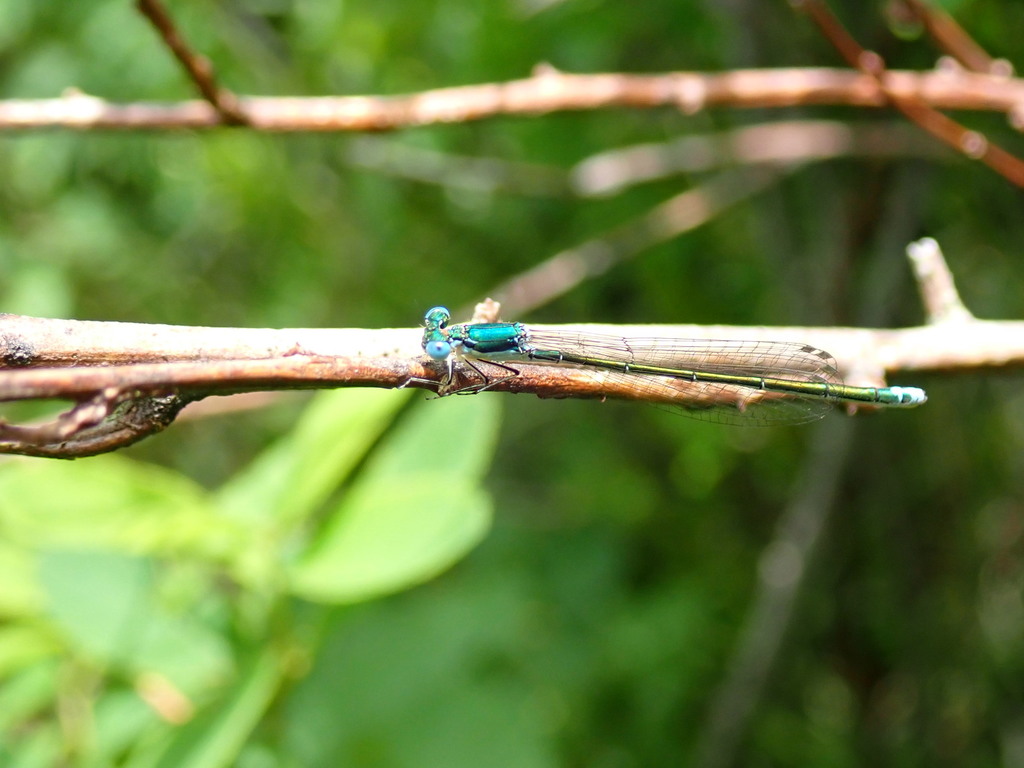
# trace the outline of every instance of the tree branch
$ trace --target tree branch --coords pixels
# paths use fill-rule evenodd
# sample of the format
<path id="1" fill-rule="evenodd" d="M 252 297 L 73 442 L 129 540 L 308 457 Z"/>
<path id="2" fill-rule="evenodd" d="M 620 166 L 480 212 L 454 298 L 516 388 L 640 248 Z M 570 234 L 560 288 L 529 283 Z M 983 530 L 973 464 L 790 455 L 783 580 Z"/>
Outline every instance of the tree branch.
<path id="1" fill-rule="evenodd" d="M 994 75 L 1011 76 L 1013 71 L 1012 64 L 1005 59 L 996 59 L 990 56 L 948 13 L 921 0 L 902 0 L 909 13 L 921 22 L 938 47 L 944 51 L 966 69 L 977 72 L 987 72 Z"/>
<path id="2" fill-rule="evenodd" d="M 939 71 L 928 72 L 886 71 L 884 88 L 874 76 L 845 69 L 799 68 L 764 70 L 736 70 L 725 73 L 676 72 L 650 75 L 602 74 L 569 74 L 542 67 L 532 77 L 514 81 L 438 89 L 398 96 L 276 97 L 240 97 L 237 105 L 247 124 L 254 129 L 279 132 L 384 131 L 414 126 L 475 121 L 502 115 L 525 115 L 613 108 L 677 108 L 689 114 L 710 107 L 758 108 L 809 105 L 843 105 L 875 108 L 888 107 L 890 98 L 916 99 L 934 108 L 1010 112 L 1024 104 L 1024 80 L 979 73 Z M 0 101 L 0 131 L 59 127 L 77 130 L 126 129 L 164 130 L 177 128 L 204 129 L 225 126 L 224 117 L 207 101 L 119 104 L 72 90 L 59 99 Z"/>
<path id="3" fill-rule="evenodd" d="M 390 388 L 416 387 L 446 394 L 447 363 L 431 361 L 423 352 L 421 329 L 236 329 L 45 319 L 0 314 L 0 402 L 39 399 L 68 399 L 76 405 L 49 423 L 24 426 L 0 422 L 0 452 L 69 458 L 115 449 L 167 427 L 185 404 L 209 396 L 286 389 L 362 386 Z M 794 341 L 830 351 L 848 384 L 882 386 L 889 375 L 900 372 L 992 369 L 1024 365 L 1024 321 L 985 321 L 975 319 L 962 304 L 938 243 L 927 237 L 907 247 L 930 319 L 924 326 L 894 330 L 847 328 L 619 325 L 534 326 L 539 330 L 578 331 L 624 337 Z M 567 366 L 517 363 L 516 375 L 492 381 L 487 390 L 532 394 L 544 398 L 607 398 L 705 406 L 722 395 L 702 384 L 678 379 L 658 395 L 636 390 L 618 379 Z M 500 306 L 489 299 L 475 307 L 473 322 L 497 321 Z M 472 381 L 479 376 L 459 361 L 455 379 Z"/>
<path id="4" fill-rule="evenodd" d="M 0 369 L 0 401 L 58 398 L 78 403 L 52 425 L 43 425 L 32 435 L 19 426 L 0 425 L 0 452 L 72 457 L 118 448 L 164 428 L 186 403 L 209 396 L 279 389 L 367 386 L 391 388 L 414 387 L 437 391 L 446 368 L 421 354 L 419 329 L 367 330 L 278 330 L 195 328 L 52 320 L 5 315 L 2 351 L 36 349 L 35 361 L 47 360 L 47 366 Z M 843 328 L 704 326 L 537 326 L 627 336 L 798 341 L 826 349 L 837 358 L 848 384 L 880 385 L 888 375 L 900 372 L 990 369 L 1024 365 L 1024 322 L 970 321 L 951 326 L 947 322 L 898 330 Z M 488 390 L 531 394 L 544 398 L 607 398 L 650 401 L 647 396 L 571 367 L 517 365 L 518 375 L 496 383 Z M 702 386 L 680 381 L 676 398 L 699 408 L 710 396 Z M 79 353 L 69 344 L 47 349 L 48 340 L 65 332 L 83 343 Z M 265 356 L 249 360 L 230 356 L 252 354 L 260 348 Z M 457 374 L 470 381 L 474 375 L 459 364 Z M 229 335 L 240 339 L 234 348 L 222 344 Z M 290 349 L 282 355 L 282 335 L 287 337 Z M 107 414 L 115 417 L 113 426 L 101 418 Z M 129 345 L 121 347 L 110 340 L 116 338 Z M 124 364 L 132 355 L 140 362 Z"/>
<path id="5" fill-rule="evenodd" d="M 51 421 L 33 425 L 13 425 L 0 420 L 0 452 L 38 457 L 71 459 L 95 455 L 128 446 L 169 426 L 189 400 L 173 395 L 161 397 L 136 395 L 124 400 L 117 391 L 110 390 L 79 404 Z"/>
<path id="6" fill-rule="evenodd" d="M 667 177 L 744 166 L 768 165 L 775 166 L 799 165 L 843 157 L 896 158 L 918 157 L 933 160 L 954 156 L 921 135 L 915 128 L 902 121 L 850 123 L 833 120 L 808 120 L 780 120 L 748 125 L 706 134 L 692 134 L 664 142 L 642 144 L 600 152 L 580 161 L 571 171 L 572 190 L 581 196 L 600 197 L 616 194 L 631 186 Z"/>
<path id="7" fill-rule="evenodd" d="M 246 117 L 239 109 L 237 97 L 230 91 L 222 87 L 217 83 L 213 65 L 207 58 L 191 50 L 178 31 L 172 19 L 158 0 L 137 0 L 136 4 L 140 12 L 154 25 L 165 44 L 176 58 L 180 62 L 203 96 L 217 112 L 225 124 L 241 125 L 246 123 Z"/>
<path id="8" fill-rule="evenodd" d="M 793 0 L 793 6 L 806 12 L 847 62 L 873 78 L 891 105 L 924 130 L 971 159 L 979 160 L 1017 186 L 1024 187 L 1024 162 L 991 142 L 980 132 L 969 129 L 943 114 L 916 94 L 899 92 L 891 86 L 890 74 L 881 56 L 874 52 L 865 50 L 847 31 L 823 0 Z M 1011 122 L 1020 122 L 1016 117 Z"/>

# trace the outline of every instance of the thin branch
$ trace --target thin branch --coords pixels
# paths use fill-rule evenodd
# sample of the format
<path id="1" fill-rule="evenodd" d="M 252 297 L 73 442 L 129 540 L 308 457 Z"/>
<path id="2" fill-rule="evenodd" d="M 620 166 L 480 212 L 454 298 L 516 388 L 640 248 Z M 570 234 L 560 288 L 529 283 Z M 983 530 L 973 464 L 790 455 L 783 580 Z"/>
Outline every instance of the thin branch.
<path id="1" fill-rule="evenodd" d="M 240 108 L 237 97 L 230 91 L 220 86 L 217 82 L 213 66 L 209 59 L 191 50 L 177 29 L 172 19 L 158 0 L 137 0 L 137 8 L 156 28 L 165 44 L 184 68 L 203 96 L 217 112 L 222 122 L 229 125 L 242 125 L 248 121 Z"/>
<path id="2" fill-rule="evenodd" d="M 116 403 L 117 390 L 111 390 L 97 395 L 78 404 L 52 421 L 36 425 L 16 425 L 0 420 L 0 441 L 39 446 L 64 440 L 76 433 L 95 426 L 100 423 L 110 415 Z"/>
<path id="3" fill-rule="evenodd" d="M 420 329 L 236 329 L 56 320 L 0 314 L 0 402 L 37 399 L 64 399 L 76 404 L 48 423 L 23 426 L 0 421 L 0 453 L 70 458 L 113 450 L 166 428 L 186 404 L 211 396 L 271 390 L 355 386 L 423 388 L 443 394 L 453 389 L 445 380 L 448 367 L 423 355 Z M 615 336 L 796 341 L 830 350 L 851 384 L 881 386 L 889 374 L 906 371 L 992 368 L 1024 364 L 1024 322 L 977 321 L 963 307 L 937 243 L 927 238 L 911 245 L 908 250 L 931 320 L 926 326 L 896 330 L 840 328 L 783 328 L 716 326 L 536 326 L 540 329 L 592 332 Z M 493 381 L 487 390 L 532 394 L 544 398 L 609 398 L 701 407 L 721 404 L 722 393 L 696 381 L 674 380 L 656 393 L 639 391 L 621 380 L 572 367 L 520 363 L 516 375 Z M 473 322 L 496 322 L 501 307 L 491 298 L 475 306 Z M 770 393 L 736 394 L 735 408 L 743 409 L 752 399 L 773 397 Z M 478 375 L 460 361 L 455 370 L 458 379 L 473 380 Z"/>
<path id="4" fill-rule="evenodd" d="M 33 399 L 80 399 L 97 395 L 116 403 L 131 398 L 137 393 L 158 394 L 170 391 L 185 392 L 197 397 L 274 389 L 301 389 L 349 386 L 371 386 L 389 388 L 430 385 L 434 372 L 424 361 L 383 358 L 320 357 L 303 355 L 250 360 L 223 360 L 196 362 L 173 362 L 126 365 L 37 368 L 0 371 L 0 402 Z M 410 382 L 414 377 L 420 380 L 415 385 Z"/>
<path id="5" fill-rule="evenodd" d="M 918 284 L 929 323 L 966 323 L 976 319 L 966 307 L 959 296 L 952 273 L 937 242 L 931 238 L 923 238 L 907 246 L 907 253 Z"/>
<path id="6" fill-rule="evenodd" d="M 202 328 L 37 319 L 6 315 L 0 324 L 0 358 L 20 366 L 0 370 L 0 401 L 55 398 L 90 403 L 88 408 L 77 405 L 51 425 L 40 425 L 34 435 L 9 424 L 0 428 L 0 452 L 71 457 L 112 450 L 163 429 L 186 403 L 209 396 L 268 390 L 357 386 L 438 390 L 446 368 L 421 354 L 419 329 L 368 330 L 283 330 Z M 988 369 L 1024 365 L 1024 322 L 969 321 L 952 325 L 947 323 L 895 330 L 844 328 L 702 326 L 537 326 L 624 336 L 799 341 L 831 351 L 851 384 L 881 385 L 888 375 L 904 371 Z M 522 364 L 517 376 L 493 384 L 488 391 L 532 394 L 544 398 L 617 399 L 651 401 L 647 395 L 575 368 Z M 680 381 L 668 402 L 685 402 L 698 408 L 709 403 L 712 396 L 703 385 Z M 62 336 L 77 340 L 78 351 L 74 342 L 46 346 Z M 471 380 L 474 374 L 460 364 L 456 374 Z M 83 428 L 70 434 L 62 425 L 76 423 Z M 94 423 L 105 408 L 110 417 Z M 480 315 L 493 320 L 493 313 L 485 310 Z M 245 360 L 231 355 L 259 355 Z M 133 355 L 139 363 L 125 364 Z"/>
<path id="7" fill-rule="evenodd" d="M 794 9 L 806 13 L 817 25 L 823 35 L 849 65 L 855 69 L 864 70 L 862 58 L 866 51 L 850 34 L 823 0 L 791 0 L 791 4 Z"/>
<path id="8" fill-rule="evenodd" d="M 110 392 L 107 400 L 104 395 L 97 396 L 90 404 L 90 408 L 107 412 L 110 417 L 92 424 L 92 418 L 84 419 L 79 429 L 68 431 L 60 428 L 64 422 L 75 419 L 77 406 L 49 423 L 22 427 L 0 423 L 0 453 L 17 454 L 36 457 L 71 459 L 91 456 L 126 447 L 166 428 L 189 401 L 176 395 L 160 396 L 137 396 L 119 403 L 119 393 Z"/>
<path id="9" fill-rule="evenodd" d="M 431 90 L 403 96 L 284 97 L 239 97 L 238 108 L 249 126 L 260 130 L 286 132 L 343 131 L 384 131 L 415 126 L 475 121 L 502 115 L 531 116 L 553 112 L 622 108 L 676 108 L 690 114 L 709 107 L 753 108 L 810 105 L 842 105 L 877 108 L 889 107 L 891 98 L 915 99 L 934 108 L 1010 112 L 1024 104 L 1024 80 L 972 73 L 887 71 L 884 88 L 873 75 L 841 69 L 798 68 L 767 70 L 737 70 L 725 73 L 678 72 L 649 75 L 601 74 L 568 74 L 547 69 L 523 80 Z M 162 130 L 178 128 L 207 129 L 226 125 L 222 115 L 206 101 L 119 104 L 71 90 L 60 99 L 0 101 L 0 130 L 23 130 L 36 128 Z"/>
<path id="10" fill-rule="evenodd" d="M 945 11 L 920 0 L 902 0 L 904 4 L 911 14 L 921 22 L 938 47 L 970 71 L 987 73 L 1007 77 L 1012 76 L 1013 68 L 1009 61 L 992 57 Z"/>
<path id="11" fill-rule="evenodd" d="M 420 329 L 278 329 L 220 328 L 48 319 L 2 314 L 0 328 L 0 402 L 34 397 L 79 399 L 112 386 L 118 390 L 187 387 L 223 392 L 344 385 L 395 387 L 414 377 L 425 381 L 407 385 L 433 388 L 443 371 L 422 354 Z M 883 375 L 906 371 L 982 370 L 1024 365 L 1024 321 L 971 320 L 954 326 L 933 323 L 899 330 L 838 327 L 694 325 L 534 325 L 538 328 L 639 337 L 804 341 L 830 351 L 845 372 L 861 367 L 857 361 L 870 360 Z M 524 319 L 505 312 L 505 319 Z"/>
<path id="12" fill-rule="evenodd" d="M 413 357 L 421 353 L 419 333 L 404 329 L 276 329 L 208 327 L 93 321 L 61 320 L 0 313 L 0 365 L 10 368 L 116 366 L 172 362 L 196 363 L 231 360 L 262 360 L 300 356 L 307 358 L 354 357 Z"/>
<path id="13" fill-rule="evenodd" d="M 228 360 L 188 363 L 179 362 L 85 367 L 34 368 L 0 371 L 0 400 L 71 399 L 79 403 L 49 422 L 25 426 L 0 422 L 0 453 L 59 458 L 77 458 L 122 448 L 167 427 L 186 404 L 209 396 L 276 389 L 317 388 L 344 386 L 376 386 L 380 387 L 427 386 L 434 372 L 416 360 L 325 358 L 300 355 L 262 360 Z"/>
<path id="14" fill-rule="evenodd" d="M 887 71 L 884 60 L 877 53 L 865 50 L 847 31 L 823 0 L 793 0 L 793 6 L 807 13 L 819 27 L 824 35 L 848 63 L 875 79 L 888 102 L 920 127 L 971 159 L 979 160 L 1016 185 L 1024 188 L 1024 162 L 992 143 L 980 132 L 970 130 L 940 112 L 917 95 L 900 93 L 892 87 L 891 73 Z"/>
<path id="15" fill-rule="evenodd" d="M 606 196 L 618 193 L 630 186 L 679 174 L 692 173 L 742 165 L 789 165 L 847 157 L 897 158 L 916 157 L 936 159 L 945 151 L 921 137 L 920 133 L 904 123 L 883 123 L 855 124 L 825 120 L 792 120 L 750 125 L 705 135 L 688 135 L 673 141 L 638 145 L 598 153 L 577 164 L 571 171 L 572 188 L 582 196 Z"/>

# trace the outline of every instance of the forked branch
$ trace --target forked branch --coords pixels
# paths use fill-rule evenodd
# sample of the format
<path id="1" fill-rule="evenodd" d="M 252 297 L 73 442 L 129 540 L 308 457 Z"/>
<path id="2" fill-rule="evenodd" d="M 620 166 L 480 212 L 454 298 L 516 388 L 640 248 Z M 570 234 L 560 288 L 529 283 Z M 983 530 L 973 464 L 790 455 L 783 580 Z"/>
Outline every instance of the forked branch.
<path id="1" fill-rule="evenodd" d="M 0 371 L 0 402 L 61 398 L 75 404 L 66 412 L 44 425 L 0 424 L 0 452 L 70 458 L 116 449 L 167 427 L 185 404 L 209 396 L 275 390 L 362 386 L 438 390 L 447 369 L 423 355 L 420 329 L 230 329 L 56 320 L 0 315 L 0 359 L 8 366 Z M 561 330 L 582 330 L 619 336 L 798 341 L 826 349 L 836 358 L 847 383 L 879 387 L 894 373 L 989 369 L 1024 365 L 1024 322 L 976 320 L 962 308 L 937 245 L 927 239 L 913 245 L 917 276 L 930 316 L 927 325 L 901 329 L 706 326 L 536 326 Z M 515 376 L 496 382 L 488 391 L 532 394 L 546 398 L 598 398 L 645 399 L 643 392 L 611 389 L 588 373 L 569 367 L 523 364 Z M 698 404 L 701 394 L 697 387 L 691 395 Z"/>

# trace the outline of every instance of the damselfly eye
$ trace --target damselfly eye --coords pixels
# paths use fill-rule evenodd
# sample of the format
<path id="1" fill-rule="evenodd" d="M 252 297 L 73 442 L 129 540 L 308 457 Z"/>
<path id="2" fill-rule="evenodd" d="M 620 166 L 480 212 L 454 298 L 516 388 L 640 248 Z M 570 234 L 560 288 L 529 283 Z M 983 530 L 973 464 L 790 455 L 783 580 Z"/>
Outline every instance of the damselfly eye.
<path id="1" fill-rule="evenodd" d="M 435 360 L 444 360 L 451 354 L 452 348 L 449 342 L 440 340 L 436 340 L 425 343 L 424 348 L 426 354 Z"/>
<path id="2" fill-rule="evenodd" d="M 430 308 L 425 315 L 425 325 L 429 328 L 445 328 L 451 316 L 449 310 L 441 306 Z"/>

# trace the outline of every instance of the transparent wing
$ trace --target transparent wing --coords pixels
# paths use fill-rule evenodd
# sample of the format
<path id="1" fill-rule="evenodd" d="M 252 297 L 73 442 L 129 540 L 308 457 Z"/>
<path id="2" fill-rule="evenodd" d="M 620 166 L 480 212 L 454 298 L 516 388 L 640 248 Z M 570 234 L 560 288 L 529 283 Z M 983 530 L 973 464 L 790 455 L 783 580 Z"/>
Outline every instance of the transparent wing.
<path id="1" fill-rule="evenodd" d="M 831 410 L 836 401 L 820 395 L 767 391 L 760 386 L 758 379 L 766 378 L 817 384 L 842 385 L 834 360 L 827 352 L 811 346 L 792 342 L 722 340 L 696 340 L 634 337 L 626 338 L 593 334 L 530 330 L 529 345 L 536 350 L 556 350 L 568 355 L 604 360 L 612 364 L 650 366 L 680 371 L 680 376 L 659 376 L 590 365 L 578 367 L 600 383 L 601 391 L 608 397 L 646 400 L 696 418 L 722 423 L 750 425 L 793 424 L 817 420 Z M 751 381 L 741 385 L 687 380 L 686 373 L 694 371 L 747 377 Z"/>

